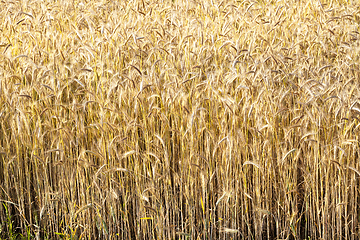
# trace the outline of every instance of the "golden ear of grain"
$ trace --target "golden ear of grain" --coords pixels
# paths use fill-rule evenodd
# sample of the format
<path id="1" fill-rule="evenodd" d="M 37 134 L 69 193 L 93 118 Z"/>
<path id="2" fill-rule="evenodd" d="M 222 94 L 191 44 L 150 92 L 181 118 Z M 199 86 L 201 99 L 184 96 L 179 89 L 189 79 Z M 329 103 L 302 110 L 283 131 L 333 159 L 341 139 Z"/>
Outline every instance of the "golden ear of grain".
<path id="1" fill-rule="evenodd" d="M 74 217 L 74 219 L 75 221 L 79 213 L 89 208 L 91 208 L 94 206 L 92 205 L 94 204 L 90 203 L 86 205 L 85 205 L 79 209 L 79 210 L 75 212 Z"/>
<path id="2" fill-rule="evenodd" d="M 122 155 L 122 159 L 123 159 L 137 152 L 134 150 L 130 150 L 132 151 L 129 151 L 125 153 Z"/>
<path id="3" fill-rule="evenodd" d="M 160 158 L 155 154 L 151 152 L 146 153 L 150 156 L 154 157 L 156 160 L 157 161 L 161 162 Z"/>
<path id="4" fill-rule="evenodd" d="M 281 164 L 284 164 L 285 160 L 287 157 L 289 155 L 297 150 L 295 147 L 294 149 L 293 149 L 286 153 L 282 159 Z"/>
<path id="5" fill-rule="evenodd" d="M 112 170 L 114 171 L 117 172 L 115 171 L 124 172 L 128 172 L 128 170 L 124 168 L 116 168 Z"/>
<path id="6" fill-rule="evenodd" d="M 101 153 L 89 150 L 85 150 L 85 153 L 90 153 L 95 156 L 99 158 L 104 159 L 104 157 Z"/>
<path id="7" fill-rule="evenodd" d="M 215 207 L 217 207 L 220 202 L 228 195 L 228 192 L 224 192 L 222 196 L 219 198 L 215 204 Z"/>
<path id="8" fill-rule="evenodd" d="M 163 147 L 165 160 L 166 164 L 169 164 L 169 157 L 166 145 L 164 141 L 159 135 L 155 135 L 155 137 L 159 139 Z"/>
<path id="9" fill-rule="evenodd" d="M 259 164 L 252 161 L 245 161 L 243 165 L 243 166 L 248 165 L 252 165 L 258 168 L 259 169 L 261 169 L 261 166 Z"/>
<path id="10" fill-rule="evenodd" d="M 231 234 L 235 234 L 239 232 L 239 230 L 238 229 L 234 229 L 225 227 L 222 227 L 220 231 L 223 232 Z"/>
<path id="11" fill-rule="evenodd" d="M 316 135 L 316 133 L 308 133 L 302 136 L 304 137 L 301 137 L 300 142 L 304 139 L 309 136 Z"/>

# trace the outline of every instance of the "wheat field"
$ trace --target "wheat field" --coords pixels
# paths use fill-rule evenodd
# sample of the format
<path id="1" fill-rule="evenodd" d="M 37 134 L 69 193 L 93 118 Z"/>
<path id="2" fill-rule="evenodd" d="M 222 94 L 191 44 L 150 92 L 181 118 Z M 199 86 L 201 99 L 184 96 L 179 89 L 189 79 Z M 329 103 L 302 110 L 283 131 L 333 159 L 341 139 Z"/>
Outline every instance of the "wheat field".
<path id="1" fill-rule="evenodd" d="M 84 0 L 2 0 L 0 7 L 0 239 L 358 239 L 360 234 L 359 162 L 360 106 L 360 29 L 360 3 L 349 0 L 271 0 L 233 0 L 157 0 L 100 1 Z"/>

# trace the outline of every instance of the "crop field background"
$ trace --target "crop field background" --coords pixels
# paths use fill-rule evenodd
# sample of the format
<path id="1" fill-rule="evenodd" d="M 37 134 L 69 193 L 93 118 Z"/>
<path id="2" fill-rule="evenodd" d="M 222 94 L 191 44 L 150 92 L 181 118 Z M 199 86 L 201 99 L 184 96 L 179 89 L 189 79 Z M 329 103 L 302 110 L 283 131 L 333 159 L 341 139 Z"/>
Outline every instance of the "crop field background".
<path id="1" fill-rule="evenodd" d="M 360 4 L 356 1 L 317 0 L 239 1 L 232 0 L 96 1 L 2 0 L 0 4 L 0 239 L 286 239 L 358 239 L 360 232 L 360 202 L 359 189 L 360 167 L 360 79 Z"/>

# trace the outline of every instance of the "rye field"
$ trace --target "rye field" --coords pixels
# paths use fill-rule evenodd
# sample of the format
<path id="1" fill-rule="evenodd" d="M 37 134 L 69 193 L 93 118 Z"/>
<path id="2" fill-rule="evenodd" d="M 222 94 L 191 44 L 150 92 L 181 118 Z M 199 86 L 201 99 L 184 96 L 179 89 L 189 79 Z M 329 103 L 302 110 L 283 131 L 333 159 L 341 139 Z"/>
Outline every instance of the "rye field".
<path id="1" fill-rule="evenodd" d="M 0 239 L 195 239 L 358 239 L 360 235 L 360 28 L 360 2 L 350 0 L 211 0 L 207 1 L 193 0 L 72 0 L 2 0 L 0 4 Z"/>

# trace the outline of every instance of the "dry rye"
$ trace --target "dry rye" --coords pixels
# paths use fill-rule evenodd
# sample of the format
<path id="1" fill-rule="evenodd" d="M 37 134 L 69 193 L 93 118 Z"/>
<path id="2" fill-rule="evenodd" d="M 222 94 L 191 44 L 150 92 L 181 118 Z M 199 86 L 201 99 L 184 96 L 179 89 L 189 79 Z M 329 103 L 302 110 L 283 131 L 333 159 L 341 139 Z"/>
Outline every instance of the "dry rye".
<path id="1" fill-rule="evenodd" d="M 2 0 L 0 7 L 0 238 L 76 239 L 356 239 L 359 235 L 359 164 L 360 98 L 359 87 L 360 5 L 355 1 L 334 0 L 220 1 L 173 0 L 169 1 L 78 1 Z"/>

